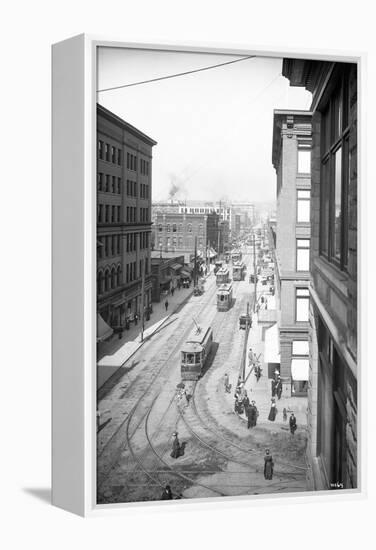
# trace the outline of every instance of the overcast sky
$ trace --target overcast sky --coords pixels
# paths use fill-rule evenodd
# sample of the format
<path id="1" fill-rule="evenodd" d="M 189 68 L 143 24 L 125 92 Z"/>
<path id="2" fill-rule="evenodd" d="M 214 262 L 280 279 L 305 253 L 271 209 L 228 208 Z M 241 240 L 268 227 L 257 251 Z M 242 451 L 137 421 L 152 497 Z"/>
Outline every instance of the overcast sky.
<path id="1" fill-rule="evenodd" d="M 180 187 L 174 198 L 184 199 L 269 201 L 275 199 L 276 179 L 271 160 L 272 150 L 273 109 L 309 109 L 312 95 L 302 88 L 290 88 L 288 80 L 281 75 L 282 59 L 259 57 L 206 71 L 138 86 L 98 93 L 98 102 L 158 142 L 153 149 L 153 200 L 163 200 L 168 198 L 172 183 Z M 196 69 L 233 60 L 236 56 L 112 48 L 101 47 L 98 56 L 98 90 Z"/>

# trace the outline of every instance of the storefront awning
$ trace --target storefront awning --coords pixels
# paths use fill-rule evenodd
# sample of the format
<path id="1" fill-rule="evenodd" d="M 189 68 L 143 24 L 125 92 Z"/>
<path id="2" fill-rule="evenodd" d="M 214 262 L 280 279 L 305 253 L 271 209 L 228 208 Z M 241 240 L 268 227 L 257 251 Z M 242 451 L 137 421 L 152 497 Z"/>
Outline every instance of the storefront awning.
<path id="1" fill-rule="evenodd" d="M 265 344 L 264 361 L 267 363 L 280 363 L 279 338 L 279 332 L 277 322 L 274 325 L 265 331 Z"/>
<path id="2" fill-rule="evenodd" d="M 97 342 L 100 342 L 105 340 L 110 337 L 113 333 L 114 332 L 112 328 L 107 324 L 99 313 L 97 315 Z"/>
<path id="3" fill-rule="evenodd" d="M 160 282 L 160 285 L 164 285 L 170 283 L 171 279 L 171 277 L 169 276 L 165 276 L 167 277 L 162 278 Z"/>
<path id="4" fill-rule="evenodd" d="M 191 278 L 191 274 L 188 270 L 187 272 L 184 268 L 184 270 L 182 270 L 180 274 L 182 278 Z"/>
<path id="5" fill-rule="evenodd" d="M 309 359 L 292 359 L 291 364 L 291 376 L 294 381 L 308 381 L 309 377 Z"/>

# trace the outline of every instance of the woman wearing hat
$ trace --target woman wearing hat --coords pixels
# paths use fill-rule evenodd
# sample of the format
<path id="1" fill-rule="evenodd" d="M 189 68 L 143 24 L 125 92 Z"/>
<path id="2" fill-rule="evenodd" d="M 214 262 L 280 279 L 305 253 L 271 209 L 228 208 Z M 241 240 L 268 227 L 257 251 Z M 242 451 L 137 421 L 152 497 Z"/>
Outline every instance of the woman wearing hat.
<path id="1" fill-rule="evenodd" d="M 172 451 L 170 456 L 175 459 L 179 457 L 180 455 L 180 445 L 177 432 L 173 432 L 173 438 Z"/>
<path id="2" fill-rule="evenodd" d="M 277 410 L 275 400 L 276 399 L 272 398 L 271 407 L 268 418 L 268 420 L 273 421 L 275 421 L 276 415 L 277 414 Z"/>
<path id="3" fill-rule="evenodd" d="M 274 463 L 273 460 L 272 456 L 270 453 L 269 449 L 266 449 L 264 460 L 264 478 L 267 480 L 272 480 L 273 476 Z"/>

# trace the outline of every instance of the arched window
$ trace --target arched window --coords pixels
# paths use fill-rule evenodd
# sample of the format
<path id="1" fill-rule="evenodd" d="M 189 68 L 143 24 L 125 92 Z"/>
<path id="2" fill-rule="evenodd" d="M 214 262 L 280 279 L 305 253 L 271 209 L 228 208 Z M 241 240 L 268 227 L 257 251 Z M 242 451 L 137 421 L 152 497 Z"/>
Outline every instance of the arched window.
<path id="1" fill-rule="evenodd" d="M 100 295 L 103 293 L 103 275 L 102 271 L 99 271 L 97 274 L 97 294 Z"/>
<path id="2" fill-rule="evenodd" d="M 199 233 L 202 234 L 203 230 L 203 224 L 199 224 Z"/>
<path id="3" fill-rule="evenodd" d="M 109 291 L 110 289 L 110 273 L 109 269 L 106 269 L 105 274 L 105 292 Z"/>
<path id="4" fill-rule="evenodd" d="M 120 286 L 121 284 L 121 266 L 119 265 L 117 269 L 117 286 Z"/>
<path id="5" fill-rule="evenodd" d="M 116 281 L 117 277 L 116 274 L 116 270 L 114 266 L 111 271 L 111 287 L 112 289 L 116 288 Z"/>
<path id="6" fill-rule="evenodd" d="M 188 232 L 192 232 L 192 224 L 189 223 L 188 226 Z"/>

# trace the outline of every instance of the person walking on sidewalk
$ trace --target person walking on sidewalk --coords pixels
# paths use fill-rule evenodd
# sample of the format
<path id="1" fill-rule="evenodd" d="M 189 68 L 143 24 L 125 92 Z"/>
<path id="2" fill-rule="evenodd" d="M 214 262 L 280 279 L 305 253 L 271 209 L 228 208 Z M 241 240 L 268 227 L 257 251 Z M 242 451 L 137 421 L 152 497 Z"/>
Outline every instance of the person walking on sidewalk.
<path id="1" fill-rule="evenodd" d="M 169 304 L 168 300 L 166 298 L 165 304 L 165 308 L 166 312 L 167 312 Z"/>
<path id="2" fill-rule="evenodd" d="M 296 418 L 294 414 L 295 413 L 291 413 L 291 415 L 289 421 L 290 431 L 293 436 L 297 428 Z"/>
<path id="3" fill-rule="evenodd" d="M 224 386 L 225 392 L 229 393 L 231 391 L 231 387 L 229 381 L 229 377 L 227 373 L 225 373 L 224 378 Z"/>
<path id="4" fill-rule="evenodd" d="M 252 401 L 250 406 L 249 407 L 247 412 L 248 422 L 248 429 L 251 428 L 255 427 L 257 423 L 257 412 L 258 414 L 257 408 L 255 404 L 255 401 Z"/>
<path id="5" fill-rule="evenodd" d="M 268 420 L 273 421 L 275 421 L 276 416 L 277 412 L 277 410 L 275 400 L 276 399 L 272 398 L 271 406 L 268 418 Z"/>
<path id="6" fill-rule="evenodd" d="M 278 375 L 278 378 L 275 387 L 275 391 L 278 398 L 278 400 L 280 400 L 282 393 L 282 381 L 280 375 Z"/>
<path id="7" fill-rule="evenodd" d="M 273 476 L 274 464 L 272 456 L 270 453 L 269 449 L 266 449 L 264 460 L 264 478 L 267 480 L 272 480 Z"/>
<path id="8" fill-rule="evenodd" d="M 171 289 L 171 293 L 172 297 L 174 294 L 174 290 L 175 290 L 173 286 Z"/>

